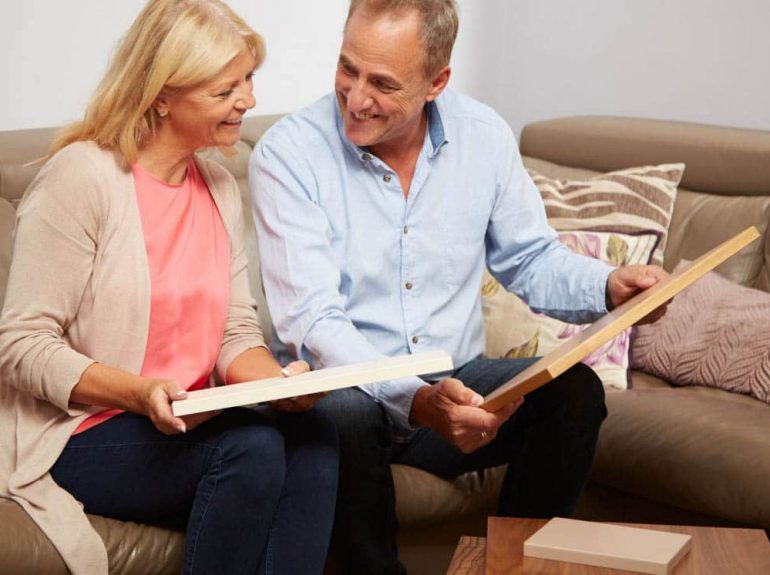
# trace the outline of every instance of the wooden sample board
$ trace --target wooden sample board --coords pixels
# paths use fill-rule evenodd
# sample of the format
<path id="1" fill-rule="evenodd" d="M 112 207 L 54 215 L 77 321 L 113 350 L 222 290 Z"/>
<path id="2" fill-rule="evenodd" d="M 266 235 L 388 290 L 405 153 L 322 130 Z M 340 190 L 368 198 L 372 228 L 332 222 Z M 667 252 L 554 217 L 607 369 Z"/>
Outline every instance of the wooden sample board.
<path id="1" fill-rule="evenodd" d="M 706 253 L 689 265 L 670 275 L 667 279 L 636 295 L 619 306 L 564 344 L 548 354 L 487 396 L 481 407 L 489 411 L 495 411 L 556 378 L 588 355 L 668 301 L 685 288 L 759 237 L 759 233 L 754 227 L 750 227 Z"/>
<path id="2" fill-rule="evenodd" d="M 674 566 L 671 575 L 722 575 L 729 574 L 752 575 L 767 575 L 770 571 L 770 544 L 763 529 L 730 528 L 675 525 L 632 524 L 627 526 L 687 535 L 691 536 L 691 550 Z M 547 519 L 532 519 L 489 517 L 484 556 L 479 556 L 479 544 L 463 549 L 464 565 L 473 564 L 482 566 L 477 571 L 467 571 L 476 575 L 581 575 L 635 575 L 633 571 L 528 557 L 523 556 L 523 543 L 547 523 Z"/>
<path id="3" fill-rule="evenodd" d="M 569 519 L 557 517 L 553 519 L 525 541 L 523 545 L 523 556 L 529 557 L 619 569 L 654 575 L 668 575 L 676 564 L 690 551 L 691 535 L 602 523 Z"/>
<path id="4" fill-rule="evenodd" d="M 172 407 L 175 416 L 179 416 L 239 406 L 247 406 L 283 398 L 300 396 L 378 382 L 391 379 L 440 372 L 453 369 L 452 357 L 444 351 L 436 350 L 401 356 L 386 358 L 344 366 L 322 369 L 288 377 L 281 377 L 264 379 L 193 391 L 189 393 L 186 399 L 173 402 Z"/>

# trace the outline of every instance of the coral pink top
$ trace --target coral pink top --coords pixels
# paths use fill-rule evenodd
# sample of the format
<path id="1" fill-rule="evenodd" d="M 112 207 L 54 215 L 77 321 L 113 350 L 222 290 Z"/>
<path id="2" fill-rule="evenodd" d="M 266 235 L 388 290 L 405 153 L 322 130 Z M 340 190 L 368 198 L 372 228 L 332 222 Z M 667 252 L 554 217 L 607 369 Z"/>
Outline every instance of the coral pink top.
<path id="1" fill-rule="evenodd" d="M 230 242 L 217 208 L 195 163 L 191 160 L 183 184 L 171 185 L 156 179 L 137 164 L 132 165 L 133 175 L 149 264 L 151 297 L 148 339 L 141 375 L 145 377 L 171 379 L 187 390 L 199 389 L 207 385 L 219 353 L 227 317 L 230 287 Z M 73 434 L 87 430 L 122 412 L 118 410 L 108 410 L 85 419 Z"/>

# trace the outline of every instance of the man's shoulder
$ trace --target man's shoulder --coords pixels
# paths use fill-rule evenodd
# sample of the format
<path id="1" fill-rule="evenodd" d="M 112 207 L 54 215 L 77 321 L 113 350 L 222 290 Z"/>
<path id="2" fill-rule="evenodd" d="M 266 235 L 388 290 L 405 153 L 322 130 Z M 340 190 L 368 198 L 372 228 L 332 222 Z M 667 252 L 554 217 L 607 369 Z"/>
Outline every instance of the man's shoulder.
<path id="1" fill-rule="evenodd" d="M 453 90 L 447 89 L 442 93 L 437 102 L 441 114 L 445 121 L 473 125 L 477 127 L 487 126 L 491 129 L 506 132 L 511 131 L 508 123 L 490 106 L 470 96 Z"/>
<path id="2" fill-rule="evenodd" d="M 298 111 L 287 115 L 267 130 L 258 143 L 258 147 L 268 147 L 278 150 L 289 150 L 293 153 L 304 151 L 310 151 L 323 147 L 328 147 L 329 143 L 339 139 L 336 117 L 336 100 L 332 92 Z"/>

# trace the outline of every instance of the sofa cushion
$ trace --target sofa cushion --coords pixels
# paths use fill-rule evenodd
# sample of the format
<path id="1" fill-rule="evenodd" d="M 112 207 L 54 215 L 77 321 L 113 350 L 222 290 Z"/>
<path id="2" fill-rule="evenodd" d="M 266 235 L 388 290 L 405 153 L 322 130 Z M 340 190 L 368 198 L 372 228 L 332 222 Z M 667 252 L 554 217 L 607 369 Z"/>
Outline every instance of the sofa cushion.
<path id="1" fill-rule="evenodd" d="M 740 284 L 770 292 L 770 277 L 767 264 L 770 260 L 770 237 L 767 232 L 770 219 L 770 196 L 733 196 L 705 194 L 680 188 L 669 232 L 669 241 L 665 256 L 665 268 L 671 271 L 683 259 L 693 260 L 750 226 L 754 226 L 759 230 L 761 237 L 719 266 L 716 271 L 725 277 Z"/>
<path id="2" fill-rule="evenodd" d="M 604 174 L 581 180 L 569 180 L 553 179 L 531 170 L 531 175 L 543 199 L 549 222 L 556 230 L 583 230 L 628 233 L 644 233 L 655 232 L 660 235 L 660 242 L 653 255 L 652 262 L 662 265 L 668 230 L 674 208 L 677 186 L 684 171 L 684 164 L 664 164 L 657 166 L 636 167 Z"/>
<path id="3" fill-rule="evenodd" d="M 704 385 L 749 395 L 770 403 L 770 331 L 766 328 L 770 320 L 770 294 L 741 286 L 711 272 L 700 280 L 680 293 L 671 303 L 665 316 L 653 324 L 639 326 L 633 346 L 633 367 L 658 376 L 678 385 Z"/>
<path id="4" fill-rule="evenodd" d="M 550 353 L 586 327 L 569 324 L 532 311 L 525 302 L 513 294 L 507 292 L 485 271 L 482 293 L 482 307 L 486 322 L 486 356 L 494 358 L 506 357 L 513 358 L 541 356 Z M 630 235 L 601 232 L 559 232 L 559 239 L 575 252 L 605 261 L 615 266 L 648 263 L 659 239 L 657 234 Z M 628 388 L 628 360 L 630 329 L 627 329 L 584 359 L 583 363 L 589 365 L 598 374 L 605 386 L 621 389 Z"/>
<path id="5" fill-rule="evenodd" d="M 767 488 L 767 479 L 770 475 L 770 433 L 770 410 L 766 404 L 747 396 L 699 386 L 672 388 L 658 383 L 650 387 L 607 393 L 608 417 L 602 425 L 592 473 L 593 480 L 652 500 L 749 525 L 770 527 L 770 492 Z"/>
<path id="6" fill-rule="evenodd" d="M 453 480 L 445 479 L 417 468 L 396 464 L 391 465 L 397 497 L 396 502 L 396 510 L 400 528 L 409 528 L 432 523 L 443 522 L 480 512 L 493 514 L 497 504 L 497 498 L 506 467 L 502 466 L 478 472 L 466 473 Z"/>
<path id="7" fill-rule="evenodd" d="M 170 575 L 180 571 L 184 546 L 184 533 L 149 526 L 88 515 L 89 520 L 104 542 L 108 552 L 110 573 L 116 575 Z M 68 573 L 65 564 L 51 543 L 22 509 L 14 501 L 0 498 L 0 572 L 4 575 L 25 575 L 36 573 L 55 575 Z"/>

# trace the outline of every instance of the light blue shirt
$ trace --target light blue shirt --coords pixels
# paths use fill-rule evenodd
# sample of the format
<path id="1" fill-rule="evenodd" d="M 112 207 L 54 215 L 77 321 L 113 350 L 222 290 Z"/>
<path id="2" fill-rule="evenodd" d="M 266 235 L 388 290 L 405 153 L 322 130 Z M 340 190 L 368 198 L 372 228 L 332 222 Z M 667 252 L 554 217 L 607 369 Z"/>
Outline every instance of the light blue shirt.
<path id="1" fill-rule="evenodd" d="M 257 144 L 250 159 L 249 176 L 266 295 L 276 332 L 293 356 L 307 360 L 314 369 L 433 349 L 444 349 L 452 355 L 456 368 L 482 355 L 485 347 L 480 296 L 480 287 L 484 263 L 503 286 L 523 298 L 533 309 L 573 323 L 586 323 L 605 313 L 605 287 L 611 267 L 599 261 L 573 254 L 560 243 L 548 225 L 539 193 L 523 167 L 514 136 L 506 122 L 487 106 L 447 89 L 428 109 L 428 128 L 406 199 L 396 173 L 371 153 L 348 142 L 333 93 L 274 125 Z M 384 407 L 393 424 L 410 430 L 409 415 L 414 392 L 426 382 L 416 377 L 383 382 L 363 389 Z"/>

